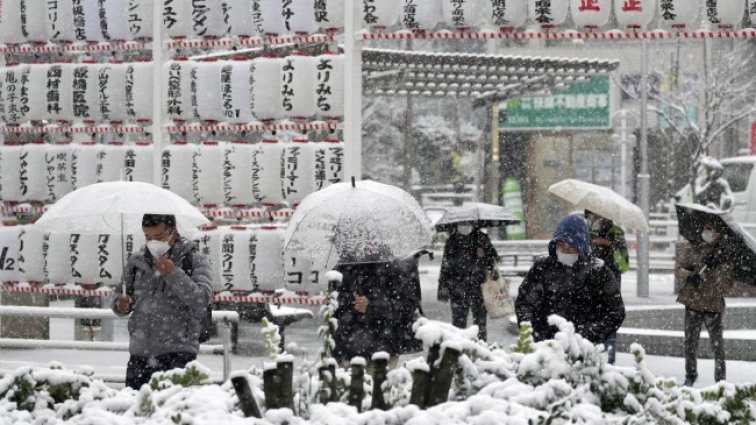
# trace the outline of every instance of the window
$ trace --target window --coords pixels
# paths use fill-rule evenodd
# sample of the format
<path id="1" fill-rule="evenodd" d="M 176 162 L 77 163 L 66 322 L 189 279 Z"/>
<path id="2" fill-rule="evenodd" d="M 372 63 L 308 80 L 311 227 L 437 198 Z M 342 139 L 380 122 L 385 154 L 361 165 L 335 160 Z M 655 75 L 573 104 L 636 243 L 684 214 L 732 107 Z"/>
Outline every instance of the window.
<path id="1" fill-rule="evenodd" d="M 727 180 L 733 192 L 742 192 L 746 190 L 747 186 L 754 164 L 750 163 L 726 163 L 728 164 L 723 164 L 724 170 L 722 177 Z"/>

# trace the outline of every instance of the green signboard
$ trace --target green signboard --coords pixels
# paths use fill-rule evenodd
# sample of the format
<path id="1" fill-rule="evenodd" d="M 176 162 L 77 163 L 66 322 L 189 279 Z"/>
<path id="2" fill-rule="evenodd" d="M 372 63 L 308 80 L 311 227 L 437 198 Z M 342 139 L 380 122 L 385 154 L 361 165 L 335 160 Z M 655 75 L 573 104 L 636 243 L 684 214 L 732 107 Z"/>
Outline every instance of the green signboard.
<path id="1" fill-rule="evenodd" d="M 611 107 L 612 103 L 609 76 L 604 75 L 592 77 L 584 83 L 574 83 L 563 89 L 553 89 L 549 95 L 545 96 L 516 99 L 501 103 L 499 110 L 499 127 L 501 131 L 521 131 L 534 130 L 605 129 L 610 128 L 611 120 Z"/>

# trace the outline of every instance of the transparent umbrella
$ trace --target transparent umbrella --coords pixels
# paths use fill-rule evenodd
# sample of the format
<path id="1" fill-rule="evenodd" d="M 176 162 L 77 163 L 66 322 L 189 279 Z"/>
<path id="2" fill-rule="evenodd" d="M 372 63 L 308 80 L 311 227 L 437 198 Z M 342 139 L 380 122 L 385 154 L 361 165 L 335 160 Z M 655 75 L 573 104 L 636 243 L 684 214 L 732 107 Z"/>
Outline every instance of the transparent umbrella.
<path id="1" fill-rule="evenodd" d="M 351 263 L 381 262 L 407 257 L 430 243 L 432 236 L 432 224 L 416 200 L 405 191 L 397 187 L 368 180 L 357 182 L 336 184 L 307 196 L 294 212 L 285 237 L 284 250 L 289 254 L 300 255 L 312 261 L 316 266 L 330 269 L 338 262 Z"/>

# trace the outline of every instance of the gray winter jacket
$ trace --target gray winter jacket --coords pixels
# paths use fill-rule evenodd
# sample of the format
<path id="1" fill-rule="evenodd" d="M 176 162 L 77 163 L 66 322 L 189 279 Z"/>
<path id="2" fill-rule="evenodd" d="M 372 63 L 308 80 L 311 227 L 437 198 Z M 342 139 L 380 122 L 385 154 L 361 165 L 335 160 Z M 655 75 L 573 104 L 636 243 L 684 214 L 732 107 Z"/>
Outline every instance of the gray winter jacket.
<path id="1" fill-rule="evenodd" d="M 116 296 L 122 294 L 122 285 L 126 285 L 127 293 L 132 298 L 131 311 L 125 315 L 117 311 L 114 300 L 112 307 L 116 314 L 123 316 L 130 314 L 128 329 L 130 336 L 130 354 L 147 357 L 171 353 L 198 353 L 199 343 L 200 319 L 207 306 L 212 300 L 212 283 L 213 275 L 209 258 L 198 251 L 194 243 L 184 238 L 180 238 L 168 253 L 176 268 L 167 276 L 156 276 L 152 266 L 151 256 L 144 247 L 130 258 L 124 270 L 122 281 L 115 289 Z M 192 271 L 190 277 L 182 270 L 183 258 L 188 255 L 192 255 Z"/>

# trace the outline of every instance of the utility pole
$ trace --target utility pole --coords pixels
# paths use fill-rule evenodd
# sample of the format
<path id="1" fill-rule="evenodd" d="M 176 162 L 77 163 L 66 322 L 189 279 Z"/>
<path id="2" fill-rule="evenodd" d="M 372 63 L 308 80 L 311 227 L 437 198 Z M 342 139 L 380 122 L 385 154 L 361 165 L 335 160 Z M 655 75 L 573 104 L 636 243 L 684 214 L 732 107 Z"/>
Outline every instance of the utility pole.
<path id="1" fill-rule="evenodd" d="M 412 171 L 414 163 L 414 154 L 412 129 L 413 115 L 413 98 L 410 90 L 408 91 L 406 97 L 406 107 L 404 116 L 403 131 L 403 171 L 404 189 L 411 194 L 412 184 Z M 412 51 L 413 46 L 412 39 L 408 39 L 406 46 L 407 51 Z"/>
<path id="2" fill-rule="evenodd" d="M 637 177 L 639 206 L 647 220 L 649 216 L 650 192 L 650 179 L 648 163 L 648 66 L 648 41 L 644 39 L 641 42 L 641 75 L 640 134 L 639 153 L 641 162 L 640 171 Z M 638 232 L 638 254 L 637 259 L 638 263 L 637 278 L 637 297 L 649 298 L 649 234 L 645 232 Z"/>

